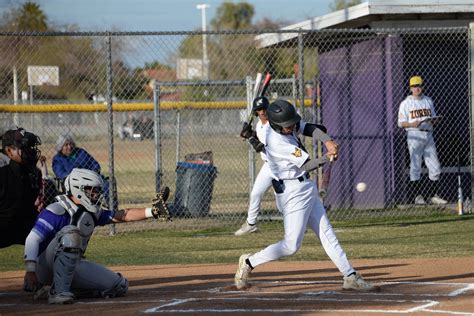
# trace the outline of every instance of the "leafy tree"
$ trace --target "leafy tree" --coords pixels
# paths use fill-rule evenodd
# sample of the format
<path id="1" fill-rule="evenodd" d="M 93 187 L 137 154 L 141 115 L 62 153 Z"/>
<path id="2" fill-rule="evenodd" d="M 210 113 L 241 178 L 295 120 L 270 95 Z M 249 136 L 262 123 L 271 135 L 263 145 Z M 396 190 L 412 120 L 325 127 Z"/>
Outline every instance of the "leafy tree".
<path id="1" fill-rule="evenodd" d="M 254 15 L 255 11 L 253 5 L 246 2 L 232 3 L 234 2 L 223 2 L 217 9 L 215 18 L 211 20 L 211 25 L 214 30 L 233 30 L 246 29 L 250 28 L 252 19 Z"/>
<path id="2" fill-rule="evenodd" d="M 349 7 L 354 6 L 361 3 L 363 1 L 359 0 L 334 0 L 334 1 L 331 5 L 330 3 L 330 8 L 332 11 L 336 11 L 344 9 Z"/>

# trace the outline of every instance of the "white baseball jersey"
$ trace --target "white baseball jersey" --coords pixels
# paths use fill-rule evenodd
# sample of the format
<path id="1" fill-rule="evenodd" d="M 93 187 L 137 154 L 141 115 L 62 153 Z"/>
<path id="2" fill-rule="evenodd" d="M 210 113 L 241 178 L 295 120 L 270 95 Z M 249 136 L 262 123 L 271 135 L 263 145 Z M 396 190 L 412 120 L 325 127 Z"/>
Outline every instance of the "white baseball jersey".
<path id="1" fill-rule="evenodd" d="M 401 104 L 399 110 L 398 122 L 398 126 L 401 127 L 401 123 L 406 122 L 411 123 L 424 120 L 428 118 L 436 116 L 436 113 L 434 108 L 432 99 L 423 95 L 419 98 L 412 96 L 408 96 Z M 433 129 L 431 122 L 423 122 L 417 127 L 406 128 L 407 131 L 432 131 Z"/>
<path id="2" fill-rule="evenodd" d="M 257 137 L 262 144 L 266 145 L 266 136 L 268 132 L 269 129 L 271 128 L 269 123 L 268 122 L 268 121 L 264 124 L 259 120 L 256 125 L 256 131 Z M 267 161 L 265 150 L 263 150 L 260 152 L 261 158 L 263 161 Z"/>
<path id="3" fill-rule="evenodd" d="M 270 187 L 272 183 L 272 176 L 270 170 L 268 166 L 266 153 L 265 149 L 260 152 L 261 158 L 264 162 L 256 178 L 251 191 L 250 195 L 248 212 L 247 221 L 250 224 L 256 224 L 262 198 L 265 193 Z M 266 136 L 268 132 L 271 128 L 268 121 L 263 125 L 260 119 L 256 125 L 256 133 L 259 140 L 261 142 L 265 145 L 266 143 Z"/>
<path id="4" fill-rule="evenodd" d="M 407 143 L 410 155 L 410 181 L 418 181 L 421 177 L 421 166 L 423 157 L 429 172 L 429 178 L 434 181 L 439 180 L 441 169 L 433 136 L 433 127 L 432 122 L 428 121 L 422 123 L 417 127 L 404 128 L 407 132 Z M 413 96 L 408 96 L 401 104 L 399 109 L 398 124 L 399 128 L 403 122 L 411 123 L 424 120 L 437 115 L 434 108 L 432 99 L 426 96 L 422 95 L 418 98 Z"/>
<path id="5" fill-rule="evenodd" d="M 301 121 L 299 125 L 299 129 L 294 131 L 292 135 L 282 135 L 272 130 L 267 134 L 266 145 L 267 143 L 266 150 L 270 169 L 274 179 L 295 179 L 304 175 L 305 173 L 301 168 L 301 167 L 309 157 L 309 154 L 303 150 L 302 146 L 299 141 L 298 137 L 302 132 L 306 124 Z"/>
<path id="6" fill-rule="evenodd" d="M 355 271 L 347 259 L 346 255 L 339 243 L 321 202 L 316 184 L 306 176 L 304 171 L 301 167 L 309 157 L 295 136 L 304 130 L 305 123 L 301 121 L 299 130 L 292 135 L 282 135 L 269 128 L 266 139 L 266 150 L 269 166 L 274 178 L 273 182 L 279 184 L 282 189 L 281 193 L 275 193 L 277 206 L 283 216 L 284 226 L 284 239 L 252 255 L 248 259 L 253 267 L 287 256 L 292 255 L 301 247 L 307 226 L 311 228 L 319 239 L 324 249 L 341 273 L 346 276 Z"/>

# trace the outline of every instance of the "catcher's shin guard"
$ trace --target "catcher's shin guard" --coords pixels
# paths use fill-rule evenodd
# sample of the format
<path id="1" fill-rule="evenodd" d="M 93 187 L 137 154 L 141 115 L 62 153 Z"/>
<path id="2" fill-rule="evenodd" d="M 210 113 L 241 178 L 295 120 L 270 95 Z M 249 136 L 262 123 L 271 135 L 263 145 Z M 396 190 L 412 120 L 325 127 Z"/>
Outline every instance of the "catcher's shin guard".
<path id="1" fill-rule="evenodd" d="M 104 266 L 85 260 L 81 260 L 80 264 L 78 265 L 72 286 L 74 293 L 80 297 L 113 297 L 125 295 L 128 289 L 128 281 L 119 273 L 114 272 Z"/>
<path id="2" fill-rule="evenodd" d="M 53 264 L 53 283 L 52 292 L 57 293 L 65 293 L 70 292 L 71 287 L 75 272 L 82 252 L 81 249 L 81 241 L 80 232 L 77 227 L 69 225 L 64 227 L 58 234 L 58 245 Z"/>

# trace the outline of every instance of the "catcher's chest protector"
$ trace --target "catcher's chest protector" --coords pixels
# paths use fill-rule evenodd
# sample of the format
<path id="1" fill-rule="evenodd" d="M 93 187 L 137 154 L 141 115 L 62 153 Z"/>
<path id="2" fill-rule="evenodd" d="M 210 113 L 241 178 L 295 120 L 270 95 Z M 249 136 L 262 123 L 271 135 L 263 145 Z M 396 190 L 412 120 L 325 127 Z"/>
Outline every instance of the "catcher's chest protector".
<path id="1" fill-rule="evenodd" d="M 74 215 L 71 219 L 71 225 L 77 226 L 79 228 L 82 240 L 82 250 L 84 253 L 86 249 L 95 227 L 95 217 L 93 216 L 83 208 L 81 207 Z"/>
<path id="2" fill-rule="evenodd" d="M 85 209 L 82 205 L 75 205 L 70 199 L 65 196 L 58 196 L 57 199 L 59 201 L 50 206 L 47 207 L 56 214 L 61 215 L 66 212 L 71 216 L 70 225 L 76 226 L 80 231 L 82 242 L 81 250 L 85 252 L 89 241 L 96 225 L 96 217 Z M 101 214 L 97 214 L 98 216 Z"/>

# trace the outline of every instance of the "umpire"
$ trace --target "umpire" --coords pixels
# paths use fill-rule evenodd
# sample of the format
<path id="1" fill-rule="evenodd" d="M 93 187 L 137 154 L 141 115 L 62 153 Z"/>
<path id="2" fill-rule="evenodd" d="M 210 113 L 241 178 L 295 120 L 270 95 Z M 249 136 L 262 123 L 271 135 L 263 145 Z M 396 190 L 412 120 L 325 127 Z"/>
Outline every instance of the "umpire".
<path id="1" fill-rule="evenodd" d="M 38 212 L 42 205 L 41 198 L 42 182 L 41 171 L 35 166 L 41 153 L 37 146 L 41 144 L 40 138 L 36 135 L 26 131 L 22 128 L 7 130 L 1 138 L 2 142 L 2 151 L 9 159 L 8 163 L 0 168 L 0 248 L 4 248 L 15 244 L 25 244 L 25 240 L 35 222 Z"/>

